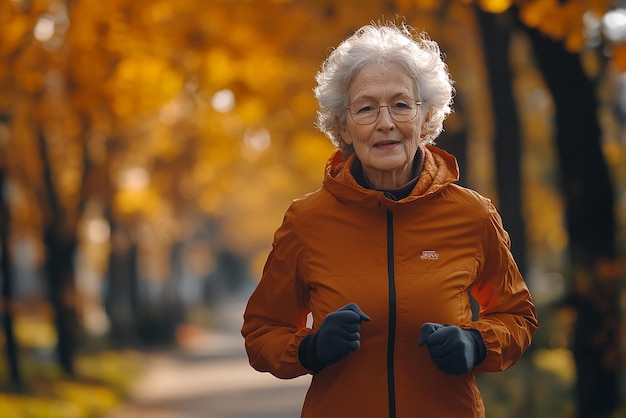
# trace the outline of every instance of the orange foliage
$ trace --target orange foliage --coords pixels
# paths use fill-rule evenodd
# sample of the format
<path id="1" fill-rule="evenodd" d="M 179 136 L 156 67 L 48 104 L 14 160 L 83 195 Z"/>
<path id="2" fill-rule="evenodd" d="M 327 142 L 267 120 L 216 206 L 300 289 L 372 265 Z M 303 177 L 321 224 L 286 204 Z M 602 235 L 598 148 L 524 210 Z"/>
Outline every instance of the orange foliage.
<path id="1" fill-rule="evenodd" d="M 3 161 L 21 195 L 14 205 L 32 208 L 16 216 L 16 228 L 26 228 L 45 216 L 43 173 L 36 145 L 40 131 L 46 137 L 55 185 L 69 216 L 80 217 L 80 202 L 98 200 L 123 222 L 132 223 L 170 214 L 182 225 L 187 213 L 207 215 L 223 222 L 224 242 L 235 242 L 238 250 L 256 256 L 267 249 L 272 233 L 291 199 L 319 186 L 325 160 L 333 148 L 315 128 L 314 76 L 329 49 L 362 24 L 402 16 L 417 29 L 426 29 L 450 56 L 449 64 L 465 95 L 466 114 L 456 116 L 449 128 L 467 126 L 476 141 L 473 146 L 481 150 L 489 148 L 490 118 L 482 109 L 488 104 L 483 87 L 479 42 L 472 11 L 474 3 L 492 13 L 503 12 L 515 4 L 524 23 L 562 41 L 569 50 L 579 50 L 584 42 L 582 16 L 589 11 L 601 15 L 612 4 L 607 0 L 559 2 L 555 0 L 465 0 L 442 2 L 427 0 L 365 1 L 359 0 L 298 2 L 290 0 L 231 1 L 169 0 L 83 0 L 68 3 L 67 10 L 53 1 L 0 0 L 0 127 L 9 127 L 9 139 L 0 144 L 0 151 L 8 157 Z M 150 182 L 140 189 L 127 188 L 120 180 L 129 167 L 144 167 L 150 174 Z M 617 45 L 612 56 L 618 69 L 626 69 L 626 48 Z M 52 32 L 34 35 L 43 15 L 53 20 Z M 485 178 L 493 173 L 486 164 L 479 164 Z"/>
<path id="2" fill-rule="evenodd" d="M 565 47 L 572 52 L 580 51 L 585 45 L 585 33 L 584 18 L 586 14 L 592 14 L 599 18 L 614 6 L 614 2 L 607 0 L 574 0 L 563 2 L 556 0 L 515 0 L 514 2 L 519 9 L 520 20 L 529 27 L 536 28 L 553 39 L 563 41 Z M 480 3 L 490 3 L 486 0 Z"/>
<path id="3" fill-rule="evenodd" d="M 480 7 L 484 10 L 491 13 L 500 13 L 505 11 L 509 9 L 513 3 L 513 0 L 476 0 Z"/>
<path id="4" fill-rule="evenodd" d="M 622 44 L 617 46 L 613 50 L 613 62 L 617 70 L 622 72 L 626 71 L 626 44 Z"/>

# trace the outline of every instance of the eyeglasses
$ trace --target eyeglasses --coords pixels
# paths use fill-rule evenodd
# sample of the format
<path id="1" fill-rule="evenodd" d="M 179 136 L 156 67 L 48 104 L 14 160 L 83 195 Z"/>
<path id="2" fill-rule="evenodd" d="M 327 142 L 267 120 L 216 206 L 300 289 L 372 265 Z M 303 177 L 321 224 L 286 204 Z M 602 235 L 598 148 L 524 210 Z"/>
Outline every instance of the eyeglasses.
<path id="1" fill-rule="evenodd" d="M 380 106 L 376 102 L 369 100 L 360 100 L 353 103 L 347 108 L 354 122 L 361 125 L 368 125 L 374 123 L 378 118 L 381 108 L 386 106 L 392 119 L 397 122 L 406 122 L 415 118 L 417 114 L 417 107 L 423 102 L 408 98 L 402 98 L 394 101 L 390 105 Z"/>

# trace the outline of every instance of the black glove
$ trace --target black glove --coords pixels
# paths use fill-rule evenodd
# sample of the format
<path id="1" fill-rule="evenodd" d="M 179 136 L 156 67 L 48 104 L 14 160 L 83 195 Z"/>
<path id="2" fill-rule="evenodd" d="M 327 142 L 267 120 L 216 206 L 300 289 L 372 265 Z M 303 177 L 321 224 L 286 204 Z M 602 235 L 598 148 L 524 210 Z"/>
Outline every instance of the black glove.
<path id="1" fill-rule="evenodd" d="M 479 330 L 473 329 L 465 330 L 453 325 L 445 325 L 427 322 L 422 325 L 420 334 L 419 347 L 427 345 L 429 354 L 435 365 L 442 371 L 447 374 L 463 374 L 467 373 L 475 366 L 481 363 L 484 359 L 486 355 L 486 348 Z"/>
<path id="2" fill-rule="evenodd" d="M 298 352 L 300 363 L 309 370 L 316 372 L 327 366 L 337 362 L 360 347 L 360 332 L 361 321 L 369 321 L 370 317 L 363 312 L 356 303 L 351 303 L 327 315 L 323 321 L 318 331 L 305 337 L 301 342 Z"/>

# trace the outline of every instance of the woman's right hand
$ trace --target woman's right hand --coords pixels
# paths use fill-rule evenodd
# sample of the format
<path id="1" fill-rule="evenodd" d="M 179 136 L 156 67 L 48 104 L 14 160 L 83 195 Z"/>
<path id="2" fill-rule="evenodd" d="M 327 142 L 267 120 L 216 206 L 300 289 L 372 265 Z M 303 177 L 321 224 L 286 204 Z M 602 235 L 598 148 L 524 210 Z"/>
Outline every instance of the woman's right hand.
<path id="1" fill-rule="evenodd" d="M 317 333 L 316 346 L 316 351 L 318 362 L 325 367 L 326 366 L 335 363 L 360 347 L 360 331 L 361 321 L 369 321 L 370 317 L 361 310 L 358 305 L 354 303 L 350 303 L 336 311 L 328 314 L 322 323 Z"/>
<path id="2" fill-rule="evenodd" d="M 362 311 L 356 303 L 351 303 L 327 315 L 323 321 L 318 331 L 304 338 L 299 349 L 299 358 L 302 365 L 308 369 L 316 372 L 339 361 L 360 347 L 360 329 L 362 321 L 369 321 L 370 317 Z"/>

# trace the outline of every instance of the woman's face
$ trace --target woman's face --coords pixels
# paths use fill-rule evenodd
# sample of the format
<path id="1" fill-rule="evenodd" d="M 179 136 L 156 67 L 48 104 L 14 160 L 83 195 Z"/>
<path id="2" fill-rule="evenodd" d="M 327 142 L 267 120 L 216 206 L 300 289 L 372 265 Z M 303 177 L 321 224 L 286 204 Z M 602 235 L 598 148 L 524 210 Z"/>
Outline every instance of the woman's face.
<path id="1" fill-rule="evenodd" d="M 348 144 L 353 145 L 356 155 L 361 162 L 367 180 L 375 187 L 389 189 L 395 185 L 399 187 L 412 179 L 412 163 L 420 143 L 421 123 L 421 112 L 418 105 L 416 117 L 409 121 L 399 122 L 393 120 L 388 107 L 381 107 L 378 116 L 374 122 L 365 125 L 355 123 L 351 115 L 347 116 L 346 122 L 341 131 L 343 140 Z M 384 106 L 391 105 L 404 98 L 415 99 L 414 82 L 397 63 L 368 63 L 358 72 L 349 89 L 349 105 L 355 113 L 362 104 Z"/>

